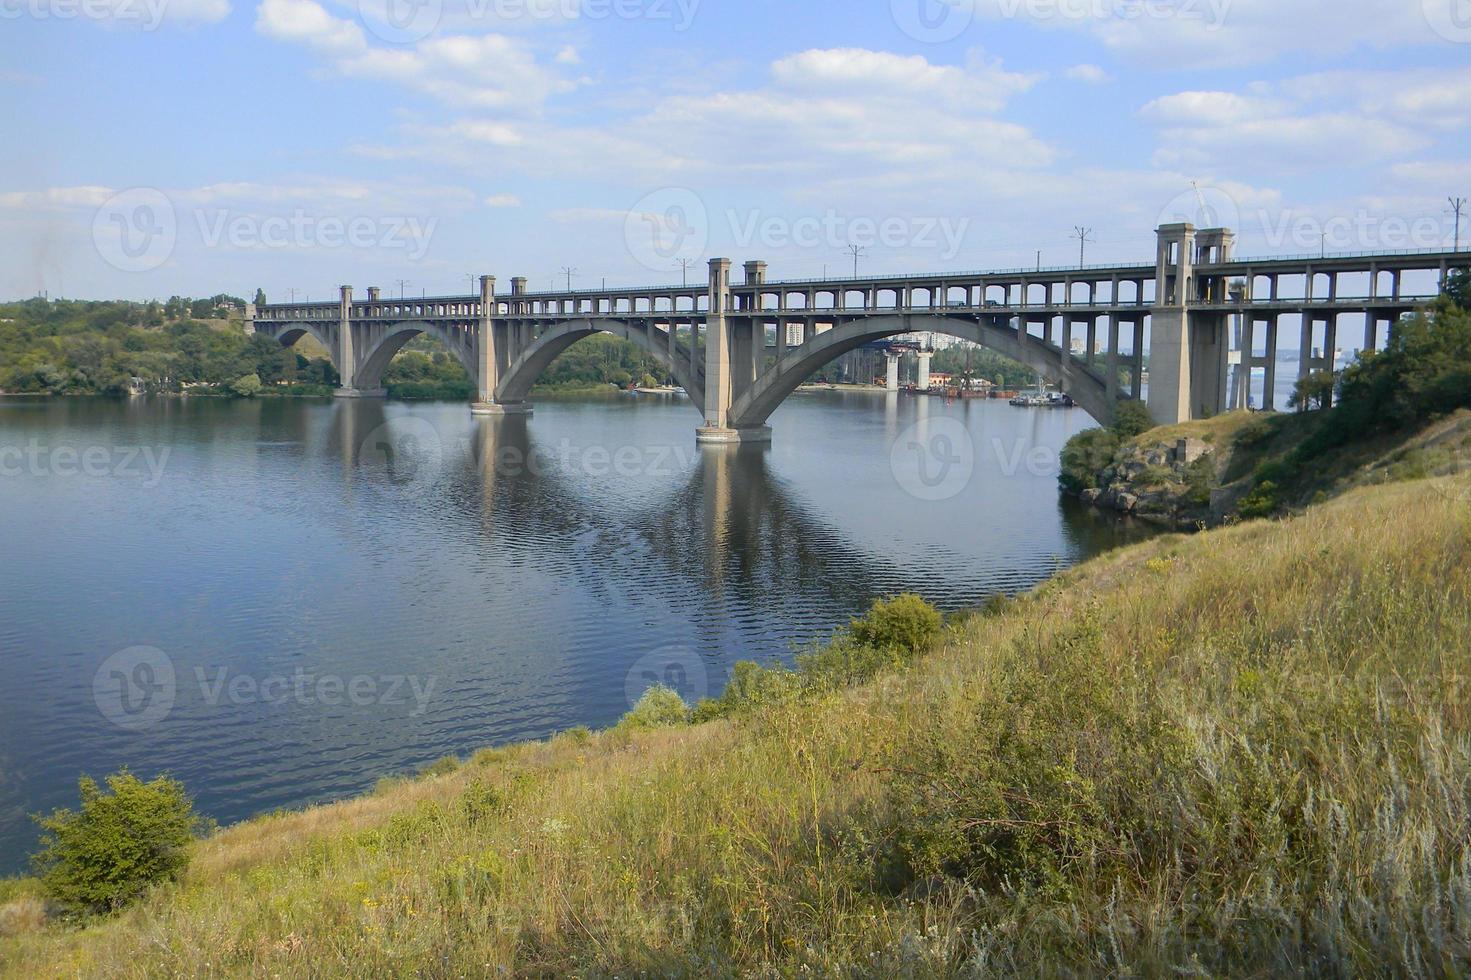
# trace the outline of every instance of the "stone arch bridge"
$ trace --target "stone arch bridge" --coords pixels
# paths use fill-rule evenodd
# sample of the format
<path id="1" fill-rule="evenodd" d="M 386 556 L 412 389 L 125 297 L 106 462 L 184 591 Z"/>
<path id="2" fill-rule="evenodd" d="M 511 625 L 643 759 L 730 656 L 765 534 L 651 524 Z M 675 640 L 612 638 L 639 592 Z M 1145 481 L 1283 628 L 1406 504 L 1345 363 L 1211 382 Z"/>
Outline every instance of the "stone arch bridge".
<path id="1" fill-rule="evenodd" d="M 497 294 L 495 277 L 481 276 L 479 295 L 394 300 L 371 287 L 365 300 L 344 285 L 336 302 L 272 304 L 248 310 L 248 327 L 288 345 L 309 333 L 328 350 L 342 380 L 339 396 L 382 396 L 381 376 L 395 354 L 420 333 L 435 337 L 460 361 L 477 387 L 476 414 L 527 413 L 533 384 L 557 356 L 577 341 L 602 331 L 634 342 L 668 370 L 704 417 L 696 437 L 703 442 L 766 441 L 769 416 L 795 388 L 832 359 L 875 340 L 904 334 L 945 333 L 1010 356 L 1060 385 L 1094 418 L 1106 424 L 1120 400 L 1144 397 L 1144 353 L 1149 352 L 1148 406 L 1157 423 L 1169 424 L 1245 405 L 1252 367 L 1266 371 L 1264 408 L 1271 405 L 1280 321 L 1291 317 L 1301 328 L 1300 374 L 1331 366 L 1341 315 L 1359 319 L 1366 347 L 1376 346 L 1381 328 L 1434 296 L 1403 291 L 1405 273 L 1433 273 L 1442 287 L 1449 270 L 1471 264 L 1471 253 L 1443 250 L 1237 260 L 1231 230 L 1162 225 L 1153 264 L 806 280 L 768 281 L 764 262 L 745 262 L 743 282 L 733 284 L 729 259 L 711 259 L 707 282 L 696 285 L 528 293 L 525 278 L 512 279 L 510 294 Z M 1368 286 L 1351 296 L 1339 286 L 1350 279 Z M 1289 296 L 1282 283 L 1301 283 Z"/>

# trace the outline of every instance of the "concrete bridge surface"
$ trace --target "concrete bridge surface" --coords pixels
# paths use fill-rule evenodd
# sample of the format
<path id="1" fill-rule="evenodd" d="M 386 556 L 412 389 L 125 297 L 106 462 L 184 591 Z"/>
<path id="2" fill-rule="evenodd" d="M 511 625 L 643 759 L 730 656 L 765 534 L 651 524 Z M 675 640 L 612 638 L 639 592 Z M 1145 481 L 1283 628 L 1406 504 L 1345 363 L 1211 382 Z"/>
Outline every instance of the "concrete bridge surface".
<path id="1" fill-rule="evenodd" d="M 1382 328 L 1434 298 L 1434 292 L 1408 296 L 1401 288 L 1406 273 L 1433 273 L 1439 291 L 1451 270 L 1471 266 L 1471 251 L 1436 250 L 1237 259 L 1233 231 L 1174 224 L 1157 228 L 1157 254 L 1152 264 L 782 281 L 768 280 L 764 261 L 745 262 L 742 283 L 732 284 L 730 259 L 711 259 L 706 284 L 528 293 L 525 278 L 512 278 L 510 294 L 497 294 L 495 277 L 481 276 L 479 295 L 395 300 L 370 287 L 364 300 L 343 285 L 337 302 L 272 304 L 248 309 L 246 327 L 289 345 L 308 333 L 326 347 L 341 378 L 340 397 L 382 397 L 381 376 L 396 352 L 421 332 L 436 338 L 464 365 L 479 392 L 471 410 L 479 414 L 529 413 L 528 395 L 539 376 L 567 347 L 597 332 L 613 334 L 635 343 L 666 368 L 704 416 L 696 439 L 713 443 L 767 442 L 769 416 L 798 385 L 836 357 L 879 339 L 913 333 L 945 333 L 990 348 L 1053 380 L 1098 421 L 1107 423 L 1120 400 L 1145 397 L 1143 353 L 1149 350 L 1147 404 L 1156 423 L 1170 424 L 1246 405 L 1250 371 L 1261 367 L 1266 373 L 1263 407 L 1271 409 L 1281 320 L 1295 318 L 1301 330 L 1300 376 L 1332 367 L 1341 316 L 1362 324 L 1364 348 L 1375 348 Z M 1351 297 L 1339 289 L 1345 279 L 1362 282 L 1368 286 Z M 1286 296 L 1281 284 L 1301 278 L 1301 295 Z M 1082 351 L 1074 350 L 1077 328 L 1083 328 Z"/>

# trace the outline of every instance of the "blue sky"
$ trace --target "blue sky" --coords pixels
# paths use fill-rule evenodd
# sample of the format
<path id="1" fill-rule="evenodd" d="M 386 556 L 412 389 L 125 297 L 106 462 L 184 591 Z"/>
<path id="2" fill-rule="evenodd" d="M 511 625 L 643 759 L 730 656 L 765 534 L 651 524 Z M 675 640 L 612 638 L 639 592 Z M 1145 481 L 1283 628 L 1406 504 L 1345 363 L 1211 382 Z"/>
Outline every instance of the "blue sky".
<path id="1" fill-rule="evenodd" d="M 1159 221 L 1211 217 L 1239 228 L 1242 254 L 1437 246 L 1452 238 L 1447 195 L 1471 195 L 1471 0 L 897 0 L 805 4 L 720 0 L 0 0 L 0 80 L 7 137 L 0 146 L 0 296 L 150 297 L 221 292 L 326 297 L 338 283 L 439 294 L 466 290 L 467 274 L 522 275 L 544 289 L 574 266 L 573 286 L 679 281 L 682 258 L 697 278 L 710 255 L 767 260 L 774 279 L 852 269 L 847 245 L 861 244 L 864 272 L 999 268 L 1076 262 L 1075 225 L 1093 229 L 1088 261 L 1148 260 Z"/>

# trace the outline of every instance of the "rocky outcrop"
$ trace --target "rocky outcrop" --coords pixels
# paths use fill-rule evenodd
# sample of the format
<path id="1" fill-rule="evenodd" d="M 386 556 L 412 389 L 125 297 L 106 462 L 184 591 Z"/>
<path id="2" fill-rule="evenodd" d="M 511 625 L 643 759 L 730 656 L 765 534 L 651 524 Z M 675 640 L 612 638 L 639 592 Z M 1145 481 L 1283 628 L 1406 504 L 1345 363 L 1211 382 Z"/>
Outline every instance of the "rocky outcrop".
<path id="1" fill-rule="evenodd" d="M 1214 476 L 1214 466 L 1193 467 L 1197 462 L 1211 456 L 1212 446 L 1199 439 L 1182 437 L 1171 444 L 1163 443 L 1123 446 L 1115 454 L 1113 460 L 1100 474 L 1100 487 L 1084 491 L 1080 496 L 1082 501 L 1170 527 L 1194 528 L 1212 518 L 1209 496 L 1212 486 L 1202 478 L 1202 470 L 1207 471 L 1207 478 Z"/>

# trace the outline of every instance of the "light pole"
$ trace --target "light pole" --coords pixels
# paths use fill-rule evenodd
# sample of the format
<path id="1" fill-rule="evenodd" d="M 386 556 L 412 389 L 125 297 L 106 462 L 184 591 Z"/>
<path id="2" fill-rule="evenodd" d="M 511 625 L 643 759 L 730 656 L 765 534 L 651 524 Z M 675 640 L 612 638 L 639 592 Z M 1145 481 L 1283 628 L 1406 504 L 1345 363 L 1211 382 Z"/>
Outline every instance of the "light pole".
<path id="1" fill-rule="evenodd" d="M 404 300 L 404 292 L 405 288 L 410 282 L 404 279 L 398 279 L 396 282 L 400 289 L 400 300 Z"/>
<path id="2" fill-rule="evenodd" d="M 853 278 L 858 279 L 858 262 L 861 255 L 866 251 L 865 247 L 856 244 L 852 244 L 847 248 L 853 258 Z"/>
<path id="3" fill-rule="evenodd" d="M 676 260 L 682 272 L 682 286 L 687 286 L 687 275 L 689 267 L 694 263 L 694 259 L 680 258 Z"/>
<path id="4" fill-rule="evenodd" d="M 1454 251 L 1460 252 L 1460 222 L 1467 200 L 1466 198 L 1453 196 L 1448 199 L 1451 205 L 1454 216 Z"/>
<path id="5" fill-rule="evenodd" d="M 572 288 L 571 284 L 573 276 L 577 274 L 578 270 L 573 267 L 562 267 L 561 272 L 566 278 L 567 290 L 570 293 Z"/>
<path id="6" fill-rule="evenodd" d="M 1091 238 L 1093 229 L 1080 226 L 1075 226 L 1075 232 L 1071 237 L 1077 238 L 1079 242 L 1079 269 L 1084 268 L 1085 260 L 1085 245 L 1094 239 Z"/>

